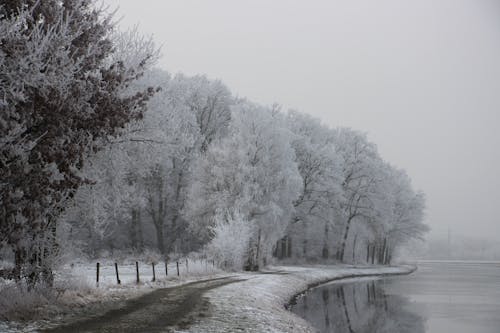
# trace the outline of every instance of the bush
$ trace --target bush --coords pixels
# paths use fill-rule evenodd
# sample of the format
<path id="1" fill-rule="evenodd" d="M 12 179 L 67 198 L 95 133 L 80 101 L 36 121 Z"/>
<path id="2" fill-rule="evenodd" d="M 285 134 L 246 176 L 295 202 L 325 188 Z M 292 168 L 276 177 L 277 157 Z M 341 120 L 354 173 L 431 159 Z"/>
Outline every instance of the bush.
<path id="1" fill-rule="evenodd" d="M 0 319 L 5 320 L 25 320 L 35 318 L 41 308 L 56 302 L 57 294 L 54 289 L 48 287 L 41 284 L 36 285 L 36 287 L 31 289 L 28 288 L 26 283 L 13 283 L 8 285 L 0 290 Z"/>
<path id="2" fill-rule="evenodd" d="M 241 218 L 240 214 L 234 214 L 234 216 L 224 218 L 220 215 L 216 216 L 215 226 L 211 228 L 215 238 L 208 244 L 206 250 L 208 255 L 213 257 L 217 261 L 218 261 L 223 269 L 241 270 L 244 264 L 252 232 L 249 222 Z"/>

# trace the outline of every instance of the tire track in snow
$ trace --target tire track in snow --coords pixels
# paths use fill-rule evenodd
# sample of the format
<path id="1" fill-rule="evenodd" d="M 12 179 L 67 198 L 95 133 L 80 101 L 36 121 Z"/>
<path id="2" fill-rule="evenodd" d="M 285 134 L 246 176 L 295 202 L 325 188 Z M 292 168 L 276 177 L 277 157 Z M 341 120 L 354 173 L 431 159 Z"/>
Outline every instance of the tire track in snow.
<path id="1" fill-rule="evenodd" d="M 204 293 L 212 289 L 240 281 L 242 281 L 233 277 L 219 278 L 194 282 L 174 287 L 158 289 L 152 292 L 126 302 L 125 306 L 107 312 L 100 316 L 75 322 L 71 324 L 41 331 L 45 333 L 81 332 L 121 332 L 125 333 L 132 332 L 172 332 L 176 326 L 181 329 L 187 329 L 197 317 L 207 316 L 210 310 L 210 305 L 207 299 L 203 297 Z"/>

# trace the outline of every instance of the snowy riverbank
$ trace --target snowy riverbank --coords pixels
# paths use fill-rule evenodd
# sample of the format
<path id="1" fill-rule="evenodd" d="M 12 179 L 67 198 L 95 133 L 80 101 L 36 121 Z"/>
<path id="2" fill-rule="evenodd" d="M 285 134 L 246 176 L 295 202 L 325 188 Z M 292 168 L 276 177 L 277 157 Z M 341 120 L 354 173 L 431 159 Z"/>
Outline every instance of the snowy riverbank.
<path id="1" fill-rule="evenodd" d="M 238 277 L 243 281 L 218 288 L 210 291 L 205 294 L 212 307 L 210 314 L 206 317 L 198 320 L 187 330 L 178 332 L 299 332 L 314 332 L 314 328 L 301 318 L 288 311 L 285 307 L 292 300 L 294 296 L 314 286 L 333 280 L 354 277 L 406 274 L 413 272 L 416 268 L 412 266 L 402 265 L 393 267 L 359 267 L 347 266 L 273 267 L 273 270 L 262 274 L 242 274 Z"/>
<path id="2" fill-rule="evenodd" d="M 83 283 L 84 287 L 69 289 L 52 301 L 35 302 L 12 295 L 7 299 L 25 302 L 24 306 L 16 305 L 17 310 L 28 314 L 27 307 L 35 305 L 31 310 L 34 317 L 26 321 L 0 322 L 0 331 L 15 332 L 36 332 L 40 329 L 52 328 L 86 320 L 109 326 L 110 319 L 116 323 L 127 322 L 127 318 L 118 315 L 107 318 L 99 317 L 111 310 L 117 311 L 131 305 L 129 301 L 148 293 L 148 301 L 143 301 L 144 305 L 134 310 L 133 316 L 144 319 L 144 307 L 152 307 L 161 312 L 159 318 L 169 318 L 168 332 L 175 328 L 186 330 L 181 332 L 311 332 L 315 330 L 306 322 L 284 308 L 294 296 L 316 285 L 341 278 L 399 274 L 411 273 L 415 268 L 411 266 L 383 267 L 356 267 L 347 265 L 298 267 L 294 266 L 275 266 L 264 272 L 254 273 L 228 273 L 211 269 L 204 263 L 194 263 L 179 277 L 174 276 L 154 282 L 146 282 L 150 277 L 146 275 L 139 286 L 134 283 L 132 267 L 122 267 L 123 281 L 121 286 L 117 286 L 112 283 L 112 272 L 103 271 L 103 284 L 98 288 L 90 287 L 90 282 Z M 198 288 L 196 299 L 202 303 L 201 308 L 190 301 L 190 307 L 177 311 L 182 298 L 188 297 L 193 288 Z M 84 268 L 90 279 L 91 267 L 74 267 L 68 271 L 81 277 Z M 159 301 L 163 296 L 155 298 L 152 292 L 168 293 L 169 304 Z M 209 287 L 221 279 L 227 281 L 219 286 Z M 207 287 L 200 281 L 189 287 L 190 282 L 205 280 Z M 122 310 L 126 314 L 133 312 Z M 66 279 L 71 280 L 70 276 L 66 275 Z M 5 288 L 2 292 L 6 297 Z M 155 319 L 149 321 L 154 324 Z"/>

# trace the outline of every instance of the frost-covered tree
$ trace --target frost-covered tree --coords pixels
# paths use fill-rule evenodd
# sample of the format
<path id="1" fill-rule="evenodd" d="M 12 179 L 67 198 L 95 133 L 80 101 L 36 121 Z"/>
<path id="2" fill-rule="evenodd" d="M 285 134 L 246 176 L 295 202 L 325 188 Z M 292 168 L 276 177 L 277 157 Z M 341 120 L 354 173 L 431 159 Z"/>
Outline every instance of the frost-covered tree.
<path id="1" fill-rule="evenodd" d="M 384 162 L 376 163 L 376 167 L 371 170 L 376 181 L 370 186 L 371 190 L 369 194 L 370 202 L 369 210 L 355 218 L 355 223 L 352 230 L 354 235 L 350 242 L 353 253 L 353 260 L 357 260 L 354 251 L 358 251 L 358 261 L 363 255 L 363 242 L 366 246 L 366 258 L 367 262 L 386 264 L 390 262 L 395 251 L 412 239 L 420 239 L 427 230 L 427 226 L 423 225 L 424 199 L 422 193 L 416 193 L 411 185 L 411 181 L 404 171 L 399 170 Z"/>
<path id="2" fill-rule="evenodd" d="M 203 76 L 187 77 L 183 75 L 177 75 L 166 84 L 162 86 L 162 90 L 158 95 L 158 99 L 149 105 L 147 115 L 151 114 L 148 128 L 157 128 L 162 133 L 163 137 L 160 144 L 152 147 L 160 159 L 149 166 L 150 174 L 146 181 L 147 199 L 146 211 L 151 218 L 156 230 L 158 248 L 161 253 L 167 253 L 174 250 L 174 245 L 190 247 L 185 241 L 187 224 L 181 213 L 185 205 L 186 199 L 186 189 L 189 183 L 191 166 L 200 154 L 204 153 L 213 140 L 222 137 L 226 130 L 230 119 L 230 109 L 233 99 L 228 89 L 218 81 L 211 81 Z"/>
<path id="3" fill-rule="evenodd" d="M 202 242 L 208 242 L 219 234 L 217 224 L 222 227 L 220 219 L 229 224 L 235 220 L 247 221 L 251 231 L 248 235 L 248 239 L 227 239 L 228 242 L 242 242 L 247 244 L 245 259 L 247 269 L 256 269 L 265 262 L 271 254 L 276 241 L 282 237 L 294 211 L 293 202 L 298 198 L 301 180 L 298 172 L 293 149 L 290 145 L 291 133 L 285 126 L 281 114 L 243 101 L 234 109 L 228 135 L 218 143 L 210 147 L 207 152 L 199 161 L 193 171 L 193 177 L 185 210 L 186 217 L 191 223 L 191 229 Z"/>
<path id="4" fill-rule="evenodd" d="M 142 231 L 141 211 L 145 205 L 143 180 L 146 176 L 148 163 L 156 154 L 151 152 L 151 145 L 163 143 L 162 131 L 157 130 L 164 122 L 152 119 L 148 112 L 143 118 L 128 123 L 120 132 L 119 136 L 106 138 L 106 147 L 89 158 L 80 173 L 89 181 L 80 187 L 59 220 L 69 225 L 66 229 L 73 231 L 83 243 L 83 247 L 89 254 L 94 255 L 106 244 L 113 246 L 125 245 L 134 249 L 143 249 L 144 245 Z M 152 64 L 158 56 L 158 52 L 152 39 L 140 35 L 136 28 L 124 32 L 118 31 L 113 33 L 112 38 L 114 49 L 109 61 L 121 61 L 126 68 L 136 68 L 147 58 Z M 125 89 L 129 95 L 148 89 L 151 85 L 157 88 L 157 94 L 148 100 L 148 106 L 155 103 L 162 96 L 158 96 L 158 89 L 171 79 L 169 75 L 160 71 L 147 71 Z M 115 244 L 124 238 L 128 240 L 125 244 Z M 128 235 L 120 235 L 124 230 Z M 152 80 L 153 72 L 156 78 Z"/>
<path id="5" fill-rule="evenodd" d="M 389 186 L 390 204 L 390 214 L 387 227 L 385 231 L 382 248 L 380 250 L 379 261 L 383 263 L 389 263 L 398 247 L 413 239 L 422 239 L 423 235 L 429 230 L 428 226 L 423 223 L 425 207 L 425 195 L 421 192 L 416 192 L 413 188 L 409 177 L 404 170 L 400 170 L 392 167 L 388 170 L 391 174 Z"/>
<path id="6" fill-rule="evenodd" d="M 166 252 L 172 252 L 174 244 L 178 247 L 183 244 L 185 250 L 189 250 L 194 244 L 189 244 L 187 234 L 187 222 L 183 217 L 182 212 L 186 203 L 187 188 L 190 182 L 192 166 L 200 155 L 204 154 L 213 141 L 221 138 L 226 134 L 231 116 L 230 106 L 235 102 L 228 88 L 218 80 L 212 81 L 203 76 L 187 77 L 183 75 L 176 75 L 172 80 L 166 92 L 169 97 L 170 106 L 177 110 L 190 119 L 188 128 L 178 127 L 175 132 L 180 134 L 175 136 L 176 140 L 191 132 L 190 140 L 185 144 L 186 140 L 179 140 L 176 151 L 169 157 L 166 181 L 169 185 L 168 195 L 166 197 L 166 205 L 168 212 L 166 216 L 166 223 L 168 230 Z"/>
<path id="7" fill-rule="evenodd" d="M 135 249 L 142 249 L 143 241 L 140 215 L 145 206 L 145 194 L 143 180 L 147 173 L 136 157 L 137 152 L 145 152 L 135 142 L 123 141 L 131 138 L 124 134 L 117 140 L 109 144 L 87 161 L 82 173 L 89 182 L 80 187 L 60 218 L 60 222 L 67 224 L 69 229 L 76 233 L 74 238 L 84 242 L 83 250 L 94 256 L 103 248 L 104 242 L 113 247 L 125 247 Z M 123 239 L 127 240 L 124 244 Z"/>
<path id="8" fill-rule="evenodd" d="M 189 77 L 179 74 L 174 77 L 169 92 L 173 99 L 175 104 L 187 107 L 195 116 L 200 135 L 197 142 L 197 149 L 203 153 L 207 150 L 211 142 L 224 136 L 231 118 L 231 112 L 230 108 L 234 104 L 234 100 L 229 90 L 221 81 L 217 80 L 211 81 L 205 76 L 199 76 Z"/>
<path id="9" fill-rule="evenodd" d="M 338 200 L 341 195 L 340 176 L 341 166 L 334 147 L 330 129 L 321 125 L 318 120 L 298 112 L 289 112 L 287 119 L 287 125 L 294 134 L 291 145 L 294 149 L 299 172 L 302 180 L 299 197 L 294 202 L 295 212 L 288 233 L 293 241 L 296 257 L 310 258 L 328 257 L 331 245 L 331 239 L 330 235 L 336 228 L 333 217 L 335 209 L 338 209 Z"/>
<path id="10" fill-rule="evenodd" d="M 106 163 L 106 159 L 96 159 L 87 171 L 91 174 L 102 174 L 103 170 L 110 169 L 105 175 L 112 175 L 112 180 L 105 177 L 96 178 L 93 186 L 86 187 L 86 191 L 91 191 L 103 200 L 92 200 L 103 214 L 96 215 L 92 222 L 98 238 L 102 239 L 102 243 L 115 244 L 115 240 L 130 237 L 130 241 L 122 241 L 118 247 L 142 248 L 141 236 L 142 228 L 150 225 L 154 227 L 153 243 L 161 253 L 167 254 L 173 251 L 186 251 L 194 245 L 187 242 L 186 221 L 181 214 L 186 198 L 186 189 L 189 183 L 191 166 L 210 144 L 215 139 L 222 137 L 226 131 L 230 117 L 230 105 L 234 102 L 230 92 L 218 81 L 212 81 L 203 76 L 187 77 L 183 75 L 177 75 L 172 79 L 168 73 L 158 69 L 146 72 L 130 89 L 141 90 L 149 86 L 159 87 L 159 91 L 148 101 L 147 110 L 140 121 L 133 122 L 124 129 L 120 137 L 109 142 L 107 158 L 111 158 L 110 163 Z M 120 204 L 127 206 L 121 208 L 103 209 L 107 203 Z M 110 191 L 111 186 L 100 186 L 111 182 L 119 187 L 121 191 Z M 128 213 L 120 216 L 107 214 L 103 212 L 128 211 Z M 123 224 L 130 224 L 129 235 L 123 235 L 125 230 Z M 82 209 L 90 203 L 83 200 Z M 124 200 L 120 197 L 126 197 L 132 200 Z M 129 45 L 129 42 L 119 44 Z"/>
<path id="11" fill-rule="evenodd" d="M 103 11 L 96 8 L 93 0 L 37 1 L 4 1 L 0 7 L 0 139 L 0 234 L 15 254 L 15 276 L 19 279 L 26 276 L 32 284 L 41 278 L 51 282 L 51 267 L 47 259 L 55 248 L 56 221 L 67 201 L 85 181 L 80 172 L 88 155 L 102 146 L 108 137 L 112 136 L 130 120 L 140 118 L 147 99 L 152 93 L 152 88 L 128 95 L 125 88 L 138 77 L 148 63 L 148 55 L 137 66 L 131 67 L 113 57 L 113 45 L 110 37 L 113 29 L 110 19 Z"/>
<path id="12" fill-rule="evenodd" d="M 343 195 L 340 201 L 340 216 L 344 229 L 341 235 L 339 248 L 337 254 L 337 259 L 344 261 L 350 228 L 354 220 L 361 218 L 370 222 L 376 213 L 376 205 L 375 201 L 378 194 L 376 190 L 377 184 L 380 180 L 378 176 L 381 175 L 377 171 L 382 162 L 379 156 L 375 145 L 367 140 L 365 135 L 356 131 L 346 128 L 336 129 L 334 141 L 336 151 L 341 160 L 342 170 L 342 176 L 341 183 Z"/>

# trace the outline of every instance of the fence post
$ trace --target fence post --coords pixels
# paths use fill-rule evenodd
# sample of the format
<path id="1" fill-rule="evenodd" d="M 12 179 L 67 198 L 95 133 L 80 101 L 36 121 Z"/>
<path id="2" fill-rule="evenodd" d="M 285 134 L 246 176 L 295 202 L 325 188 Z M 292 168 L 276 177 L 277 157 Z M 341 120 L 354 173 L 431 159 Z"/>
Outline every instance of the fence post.
<path id="1" fill-rule="evenodd" d="M 186 257 L 186 272 L 189 273 L 188 260 Z"/>
<path id="2" fill-rule="evenodd" d="M 140 281 L 139 274 L 139 268 L 137 260 L 136 263 L 136 282 L 138 285 Z"/>
<path id="3" fill-rule="evenodd" d="M 177 272 L 177 276 L 181 275 L 179 273 L 179 263 L 180 262 L 176 261 Z"/>
<path id="4" fill-rule="evenodd" d="M 96 286 L 99 287 L 99 274 L 100 264 L 98 261 L 96 264 Z"/>
<path id="5" fill-rule="evenodd" d="M 152 282 L 155 282 L 156 279 L 155 274 L 155 266 L 154 262 L 152 262 L 152 266 L 153 274 Z"/>
<path id="6" fill-rule="evenodd" d="M 121 282 L 119 278 L 118 266 L 116 262 L 115 263 L 115 270 L 116 272 L 117 284 L 121 284 Z"/>
<path id="7" fill-rule="evenodd" d="M 165 260 L 165 273 L 168 278 L 168 262 L 169 261 Z"/>

